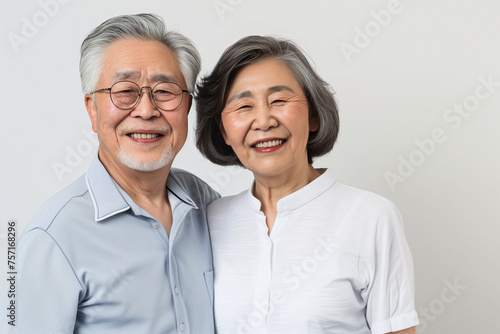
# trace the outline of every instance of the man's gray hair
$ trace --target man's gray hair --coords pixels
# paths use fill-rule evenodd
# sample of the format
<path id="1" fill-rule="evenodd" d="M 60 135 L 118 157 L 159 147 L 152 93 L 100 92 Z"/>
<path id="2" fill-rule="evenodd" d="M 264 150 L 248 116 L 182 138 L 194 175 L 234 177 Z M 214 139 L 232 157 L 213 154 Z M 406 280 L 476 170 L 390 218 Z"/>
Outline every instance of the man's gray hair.
<path id="1" fill-rule="evenodd" d="M 193 93 L 195 88 L 196 80 L 201 68 L 201 58 L 197 50 L 191 41 L 183 35 L 174 31 L 167 31 L 163 20 L 156 14 L 144 14 L 126 15 L 118 16 L 108 19 L 92 31 L 83 42 L 81 47 L 80 70 L 80 75 L 84 94 L 88 94 L 94 91 L 102 73 L 102 63 L 104 54 L 108 47 L 115 41 L 125 39 L 148 40 L 155 40 L 165 45 L 173 51 L 177 56 L 179 62 L 180 70 L 183 75 L 187 85 L 189 92 Z"/>

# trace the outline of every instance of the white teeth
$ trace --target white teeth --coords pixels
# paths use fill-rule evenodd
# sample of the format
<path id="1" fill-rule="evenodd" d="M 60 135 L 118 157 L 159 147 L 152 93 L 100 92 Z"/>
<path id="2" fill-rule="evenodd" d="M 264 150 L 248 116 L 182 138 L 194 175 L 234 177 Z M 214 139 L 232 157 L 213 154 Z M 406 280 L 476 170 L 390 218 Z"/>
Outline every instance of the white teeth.
<path id="1" fill-rule="evenodd" d="M 133 133 L 129 135 L 129 136 L 136 139 L 150 139 L 154 138 L 159 137 L 159 134 L 155 134 L 147 133 L 149 134 L 141 133 Z"/>
<path id="2" fill-rule="evenodd" d="M 267 148 L 277 146 L 283 143 L 285 141 L 281 140 L 271 140 L 273 141 L 261 142 L 256 144 L 255 147 L 258 148 Z"/>

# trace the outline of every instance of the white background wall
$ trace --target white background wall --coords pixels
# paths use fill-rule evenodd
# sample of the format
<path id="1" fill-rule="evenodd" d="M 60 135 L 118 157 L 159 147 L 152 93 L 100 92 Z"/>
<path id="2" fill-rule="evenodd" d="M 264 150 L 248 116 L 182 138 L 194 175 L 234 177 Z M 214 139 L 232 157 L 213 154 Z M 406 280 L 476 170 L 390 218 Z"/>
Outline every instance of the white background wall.
<path id="1" fill-rule="evenodd" d="M 0 185 L 0 270 L 6 273 L 7 221 L 16 219 L 19 231 L 24 228 L 43 201 L 85 172 L 97 147 L 84 106 L 78 70 L 80 44 L 89 31 L 109 17 L 125 13 L 153 12 L 161 15 L 169 27 L 187 35 L 194 41 L 203 57 L 203 75 L 210 71 L 224 49 L 241 37 L 251 34 L 277 35 L 297 41 L 309 54 L 320 74 L 335 89 L 341 112 L 341 134 L 332 153 L 316 161 L 314 166 L 330 168 L 339 181 L 386 196 L 397 204 L 405 219 L 405 232 L 414 257 L 416 280 L 416 305 L 421 318 L 420 333 L 499 333 L 500 263 L 499 235 L 500 172 L 500 3 L 495 0 L 359 0 L 355 1 L 287 0 L 185 0 L 171 1 L 26 0 L 10 2 L 1 12 L 0 149 L 1 162 Z M 194 147 L 193 127 L 195 111 L 190 114 L 191 132 L 175 166 L 194 172 L 224 195 L 237 193 L 250 185 L 251 175 L 242 169 L 217 167 L 205 160 Z"/>

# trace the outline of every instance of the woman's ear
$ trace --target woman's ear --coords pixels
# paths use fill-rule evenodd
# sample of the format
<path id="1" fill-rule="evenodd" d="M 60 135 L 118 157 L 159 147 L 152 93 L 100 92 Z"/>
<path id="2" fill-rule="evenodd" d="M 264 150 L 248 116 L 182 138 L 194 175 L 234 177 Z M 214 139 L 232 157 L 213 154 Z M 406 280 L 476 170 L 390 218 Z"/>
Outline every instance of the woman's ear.
<path id="1" fill-rule="evenodd" d="M 320 123 L 317 115 L 311 115 L 310 119 L 309 120 L 309 124 L 310 132 L 314 132 L 318 130 L 319 129 L 319 125 Z"/>
<path id="2" fill-rule="evenodd" d="M 225 142 L 228 146 L 231 146 L 228 140 L 228 138 L 226 132 L 222 123 L 221 119 L 220 118 L 217 122 L 218 126 L 223 137 Z"/>

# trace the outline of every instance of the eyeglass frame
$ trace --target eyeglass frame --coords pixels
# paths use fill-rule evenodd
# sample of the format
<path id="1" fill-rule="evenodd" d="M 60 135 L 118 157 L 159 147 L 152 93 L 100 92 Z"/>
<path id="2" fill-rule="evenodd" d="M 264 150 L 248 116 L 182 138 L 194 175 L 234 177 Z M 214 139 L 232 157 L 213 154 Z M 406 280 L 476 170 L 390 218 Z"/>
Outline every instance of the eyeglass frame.
<path id="1" fill-rule="evenodd" d="M 111 87 L 97 90 L 90 93 L 92 96 L 96 93 L 108 91 L 110 99 L 113 104 L 116 107 L 121 110 L 130 110 L 134 108 L 139 104 L 143 94 L 142 95 L 143 89 L 149 89 L 149 96 L 154 105 L 159 109 L 165 111 L 172 111 L 178 108 L 182 104 L 183 98 L 183 93 L 187 93 L 192 94 L 187 90 L 182 89 L 177 83 L 164 81 L 158 83 L 152 87 L 148 86 L 140 86 L 136 83 L 132 81 L 126 80 L 116 81 Z M 131 107 L 127 108 L 122 108 L 116 105 L 111 95 L 111 90 L 117 83 L 127 82 L 135 84 L 139 88 L 139 92 L 138 97 L 135 103 Z M 181 98 L 178 105 L 172 109 L 164 109 L 158 106 L 155 99 L 153 91 L 159 85 L 164 83 L 173 84 L 177 86 L 181 89 Z"/>

